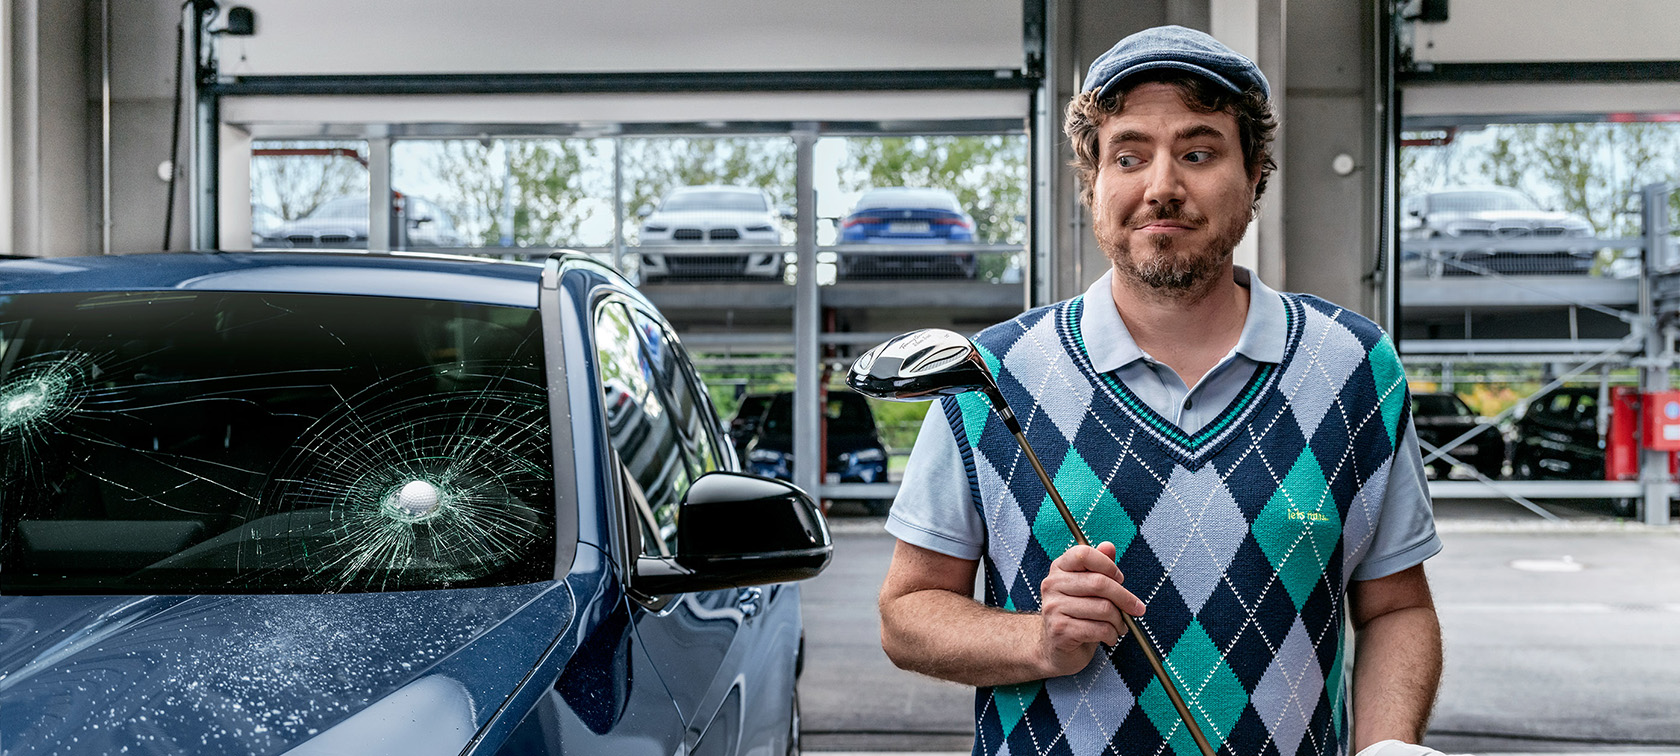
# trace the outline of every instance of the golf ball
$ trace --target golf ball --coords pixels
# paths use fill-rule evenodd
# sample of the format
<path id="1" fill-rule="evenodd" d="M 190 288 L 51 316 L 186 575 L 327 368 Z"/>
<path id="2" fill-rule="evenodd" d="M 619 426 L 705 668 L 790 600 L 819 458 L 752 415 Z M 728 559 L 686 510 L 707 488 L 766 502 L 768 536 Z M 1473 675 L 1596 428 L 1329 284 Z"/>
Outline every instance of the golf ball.
<path id="1" fill-rule="evenodd" d="M 406 516 L 416 519 L 424 518 L 436 511 L 440 504 L 440 495 L 436 486 L 426 481 L 414 480 L 404 485 L 397 494 L 397 506 Z"/>

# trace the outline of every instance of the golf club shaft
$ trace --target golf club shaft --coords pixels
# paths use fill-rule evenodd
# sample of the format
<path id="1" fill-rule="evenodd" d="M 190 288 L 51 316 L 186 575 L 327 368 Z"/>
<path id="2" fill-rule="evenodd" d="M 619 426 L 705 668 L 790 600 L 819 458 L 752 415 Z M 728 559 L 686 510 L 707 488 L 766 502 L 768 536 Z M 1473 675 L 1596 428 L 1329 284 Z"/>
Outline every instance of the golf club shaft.
<path id="1" fill-rule="evenodd" d="M 1158 653 L 1131 616 L 1122 611 L 1121 614 L 1128 634 L 1133 638 L 1145 657 L 1154 674 L 1161 684 L 1203 756 L 1215 756 L 1214 750 L 1196 722 L 1174 682 L 1167 672 Z M 1021 431 L 1011 427 L 1012 433 L 1042 482 L 1077 543 L 1086 546 L 1091 545 Z"/>

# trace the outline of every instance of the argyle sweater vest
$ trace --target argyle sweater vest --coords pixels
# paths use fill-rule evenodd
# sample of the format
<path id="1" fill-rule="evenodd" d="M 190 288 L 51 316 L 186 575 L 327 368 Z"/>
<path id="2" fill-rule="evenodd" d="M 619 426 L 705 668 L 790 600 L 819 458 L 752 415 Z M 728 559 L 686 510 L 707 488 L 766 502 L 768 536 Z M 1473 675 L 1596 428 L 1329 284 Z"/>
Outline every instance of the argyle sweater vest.
<path id="1" fill-rule="evenodd" d="M 1206 736 L 1222 756 L 1343 756 L 1348 751 L 1343 622 L 1347 578 L 1365 555 L 1375 528 L 1398 437 L 1408 420 L 1409 400 L 1399 359 L 1386 335 L 1367 319 L 1312 296 L 1283 294 L 1289 330 L 1282 363 L 1261 365 L 1234 403 L 1203 429 L 1187 434 L 1153 412 L 1112 375 L 1094 373 L 1079 329 L 1082 297 L 1034 310 L 982 332 L 975 340 L 1047 472 L 1092 543 L 1114 542 L 1126 586 L 1148 607 L 1137 623 L 1153 642 Z M 1197 756 L 1198 750 L 1134 641 L 1125 639 L 1070 677 L 977 690 L 975 754 Z M 983 562 L 988 605 L 1036 612 L 1050 563 L 1075 542 L 1021 449 L 980 392 L 942 399 L 987 530 Z"/>

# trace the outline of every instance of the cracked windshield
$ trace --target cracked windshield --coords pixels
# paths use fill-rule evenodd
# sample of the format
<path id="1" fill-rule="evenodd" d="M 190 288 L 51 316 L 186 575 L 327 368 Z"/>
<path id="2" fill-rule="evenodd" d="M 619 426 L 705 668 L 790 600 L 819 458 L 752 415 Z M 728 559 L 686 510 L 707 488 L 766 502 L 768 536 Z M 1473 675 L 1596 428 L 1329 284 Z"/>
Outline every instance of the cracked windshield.
<path id="1" fill-rule="evenodd" d="M 513 584 L 547 579 L 553 575 L 554 481 L 540 330 L 536 310 L 390 298 L 278 294 L 165 292 L 134 294 L 43 294 L 0 297 L 0 591 L 141 594 L 351 592 Z"/>

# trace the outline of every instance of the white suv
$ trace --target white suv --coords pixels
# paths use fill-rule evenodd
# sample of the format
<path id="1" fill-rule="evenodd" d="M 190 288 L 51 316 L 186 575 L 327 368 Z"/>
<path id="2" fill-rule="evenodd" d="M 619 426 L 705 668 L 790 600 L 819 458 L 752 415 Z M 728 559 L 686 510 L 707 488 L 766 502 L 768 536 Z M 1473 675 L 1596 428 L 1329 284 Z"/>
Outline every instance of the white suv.
<path id="1" fill-rule="evenodd" d="M 781 281 L 785 267 L 784 252 L 768 250 L 744 250 L 732 253 L 723 250 L 728 246 L 767 246 L 784 244 L 778 220 L 793 216 L 791 211 L 777 211 L 767 193 L 757 188 L 710 185 L 676 188 L 662 199 L 657 210 L 645 205 L 637 212 L 642 218 L 639 243 L 643 248 L 657 246 L 672 247 L 690 245 L 709 248 L 641 254 L 641 276 L 643 281 L 667 279 L 738 279 L 744 277 Z"/>

